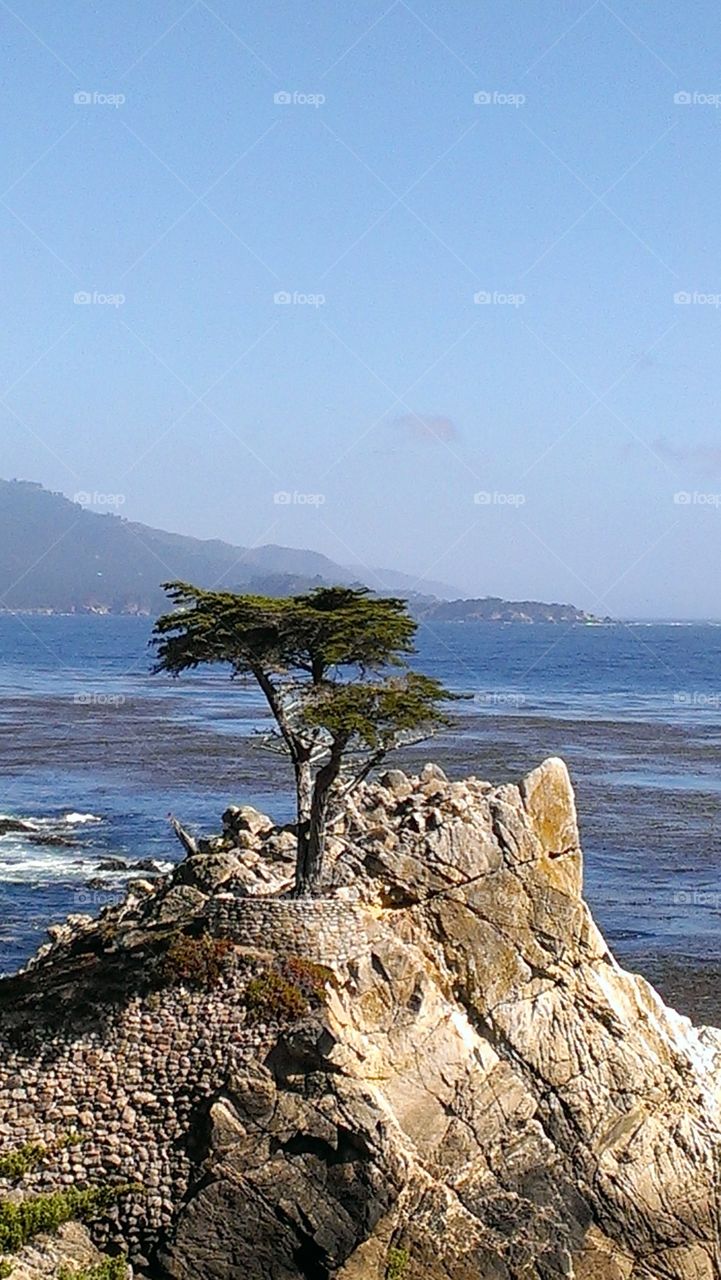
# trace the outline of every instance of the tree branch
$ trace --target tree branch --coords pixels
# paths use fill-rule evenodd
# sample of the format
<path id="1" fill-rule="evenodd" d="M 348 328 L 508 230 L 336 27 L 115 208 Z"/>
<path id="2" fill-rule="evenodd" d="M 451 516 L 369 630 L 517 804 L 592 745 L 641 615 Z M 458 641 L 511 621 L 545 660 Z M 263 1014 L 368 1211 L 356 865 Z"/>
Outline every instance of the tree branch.
<path id="1" fill-rule="evenodd" d="M 178 820 L 171 813 L 169 820 L 171 827 L 184 848 L 187 856 L 195 856 L 200 852 L 196 841 L 182 826 Z"/>
<path id="2" fill-rule="evenodd" d="M 387 755 L 387 748 L 384 747 L 375 752 L 367 759 L 363 765 L 353 776 L 345 788 L 343 788 L 338 797 L 338 804 L 342 805 L 345 801 L 369 775 L 373 769 L 380 765 Z"/>
<path id="3" fill-rule="evenodd" d="M 301 763 L 304 756 L 303 745 L 298 735 L 293 731 L 277 689 L 263 668 L 254 664 L 252 668 L 252 672 L 267 701 L 294 763 Z"/>

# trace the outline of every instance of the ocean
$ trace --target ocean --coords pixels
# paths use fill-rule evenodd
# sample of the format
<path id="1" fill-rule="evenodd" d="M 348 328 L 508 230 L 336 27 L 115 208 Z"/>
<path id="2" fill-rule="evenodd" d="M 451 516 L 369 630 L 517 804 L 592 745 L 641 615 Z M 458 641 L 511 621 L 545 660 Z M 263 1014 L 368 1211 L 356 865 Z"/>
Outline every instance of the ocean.
<path id="1" fill-rule="evenodd" d="M 551 753 L 566 758 L 576 789 L 585 860 L 585 893 L 596 919 L 622 963 L 656 977 L 702 970 L 714 978 L 721 934 L 721 770 L 721 628 L 711 625 L 644 625 L 584 626 L 433 623 L 419 628 L 417 665 L 466 697 L 453 707 L 454 725 L 435 739 L 396 758 L 399 765 L 413 768 L 432 757 L 456 777 L 470 772 L 495 782 L 515 780 Z M 292 817 L 292 794 L 284 761 L 263 751 L 258 738 L 265 719 L 263 700 L 251 684 L 230 681 L 222 671 L 204 671 L 176 680 L 151 674 L 148 619 L 1 615 L 0 620 L 0 818 L 25 820 L 31 829 L 0 834 L 0 972 L 17 969 L 44 939 L 46 928 L 72 912 L 95 912 L 118 895 L 144 858 L 164 867 L 183 853 L 167 823 L 170 812 L 198 833 L 217 831 L 227 803 L 253 803 L 283 821 Z"/>

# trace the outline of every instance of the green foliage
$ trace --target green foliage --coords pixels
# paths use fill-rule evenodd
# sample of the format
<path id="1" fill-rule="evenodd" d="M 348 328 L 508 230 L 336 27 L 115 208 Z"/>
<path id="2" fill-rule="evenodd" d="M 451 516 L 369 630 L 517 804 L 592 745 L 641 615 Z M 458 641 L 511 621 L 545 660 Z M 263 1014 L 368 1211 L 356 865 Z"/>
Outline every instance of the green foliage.
<path id="1" fill-rule="evenodd" d="M 88 1267 L 78 1268 L 74 1266 L 63 1265 L 57 1273 L 57 1280 L 127 1280 L 128 1274 L 128 1269 L 126 1261 L 123 1257 L 106 1258 L 98 1264 Z"/>
<path id="2" fill-rule="evenodd" d="M 202 990 L 209 990 L 217 986 L 226 972 L 230 956 L 234 949 L 231 940 L 215 937 L 208 932 L 197 938 L 181 934 L 170 945 L 165 955 L 162 968 L 162 975 L 165 982 L 172 984 L 186 984 Z"/>
<path id="3" fill-rule="evenodd" d="M 291 955 L 279 960 L 277 970 L 281 977 L 295 986 L 313 1007 L 317 1007 L 325 1002 L 327 995 L 327 988 L 329 984 L 337 985 L 335 975 L 330 968 L 296 955 Z"/>
<path id="4" fill-rule="evenodd" d="M 410 1259 L 409 1253 L 406 1248 L 393 1247 L 388 1250 L 385 1280 L 403 1280 L 406 1274 Z"/>
<path id="5" fill-rule="evenodd" d="M 245 1005 L 249 1022 L 296 1021 L 308 1014 L 310 1006 L 309 1001 L 295 984 L 275 971 L 268 971 L 251 980 L 245 990 Z"/>
<path id="6" fill-rule="evenodd" d="M 14 1265 L 7 1261 L 0 1259 L 0 1280 L 7 1280 L 7 1277 L 10 1277 L 14 1269 Z"/>
<path id="7" fill-rule="evenodd" d="M 298 956 L 289 956 L 279 961 L 274 969 L 265 972 L 250 980 L 245 992 L 245 1005 L 249 1022 L 296 1021 L 307 1015 L 311 1009 L 318 1008 L 326 1001 L 328 983 L 335 981 L 332 970 Z"/>
<path id="8" fill-rule="evenodd" d="M 16 1252 L 40 1233 L 55 1233 L 65 1222 L 75 1219 L 86 1221 L 98 1216 L 121 1195 L 134 1188 L 127 1185 L 113 1187 L 95 1187 L 80 1189 L 73 1187 L 60 1191 L 30 1196 L 18 1202 L 0 1201 L 0 1254 Z"/>
<path id="9" fill-rule="evenodd" d="M 82 1143 L 83 1137 L 76 1131 L 70 1131 L 48 1145 L 38 1142 L 28 1142 L 17 1148 L 0 1156 L 0 1178 L 15 1183 L 19 1182 L 38 1165 L 48 1158 L 54 1153 Z"/>
<path id="10" fill-rule="evenodd" d="M 375 599 L 366 588 L 329 587 L 286 599 L 201 590 L 187 583 L 165 583 L 165 589 L 177 610 L 157 620 L 153 637 L 158 657 L 156 669 L 176 674 L 205 662 L 229 663 L 236 673 L 255 672 L 259 666 L 266 670 L 285 671 L 294 667 L 309 674 L 318 684 L 332 668 L 348 665 L 371 670 L 400 660 L 401 655 L 410 654 L 417 625 L 407 614 L 405 602 L 397 598 Z"/>
<path id="11" fill-rule="evenodd" d="M 271 679 L 290 670 L 310 678 L 305 685 L 295 685 L 293 693 L 301 698 L 306 727 L 323 729 L 331 738 L 388 749 L 400 732 L 431 729 L 444 721 L 438 705 L 450 695 L 439 682 L 407 670 L 402 677 L 366 682 L 366 672 L 401 666 L 412 651 L 417 622 L 408 615 L 405 600 L 373 598 L 366 588 L 320 588 L 308 594 L 285 599 L 205 591 L 180 582 L 165 585 L 177 611 L 157 619 L 153 640 L 157 655 L 155 670 L 176 674 L 204 663 L 229 663 L 234 674 L 251 673 L 259 679 L 275 715 L 282 717 L 280 692 Z M 353 680 L 340 682 L 337 678 L 339 668 L 348 668 Z"/>
<path id="12" fill-rule="evenodd" d="M 82 1134 L 75 1130 L 71 1130 L 66 1134 L 62 1135 L 55 1144 L 55 1149 L 59 1150 L 63 1150 L 67 1148 L 81 1145 L 85 1140 Z"/>
<path id="13" fill-rule="evenodd" d="M 14 1182 L 19 1182 L 23 1177 L 40 1163 L 47 1154 L 47 1149 L 43 1144 L 36 1142 L 29 1142 L 3 1155 L 0 1155 L 0 1178 Z"/>
<path id="14" fill-rule="evenodd" d="M 386 751 L 394 746 L 399 735 L 406 733 L 429 732 L 449 722 L 438 706 L 442 699 L 450 697 L 439 682 L 422 674 L 409 672 L 377 683 L 329 683 L 315 688 L 310 695 L 304 713 L 307 724 L 325 729 L 334 739 L 358 743 L 375 751 L 379 749 Z"/>

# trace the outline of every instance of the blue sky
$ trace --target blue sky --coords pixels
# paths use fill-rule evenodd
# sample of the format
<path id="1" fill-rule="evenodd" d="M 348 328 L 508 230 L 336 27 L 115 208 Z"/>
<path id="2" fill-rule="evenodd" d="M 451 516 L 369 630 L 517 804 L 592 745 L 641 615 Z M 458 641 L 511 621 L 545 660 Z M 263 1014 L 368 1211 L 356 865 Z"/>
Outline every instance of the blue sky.
<path id="1" fill-rule="evenodd" d="M 620 616 L 721 617 L 717 568 L 721 495 L 720 373 L 721 269 L 717 206 L 721 89 L 718 6 L 533 0 L 503 5 L 396 3 L 239 5 L 228 0 L 101 4 L 15 0 L 0 7 L 7 71 L 1 91 L 0 223 L 6 339 L 0 359 L 1 474 L 116 503 L 126 517 L 200 536 L 313 547 L 347 564 L 383 565 L 448 582 L 463 593 L 561 599 Z"/>

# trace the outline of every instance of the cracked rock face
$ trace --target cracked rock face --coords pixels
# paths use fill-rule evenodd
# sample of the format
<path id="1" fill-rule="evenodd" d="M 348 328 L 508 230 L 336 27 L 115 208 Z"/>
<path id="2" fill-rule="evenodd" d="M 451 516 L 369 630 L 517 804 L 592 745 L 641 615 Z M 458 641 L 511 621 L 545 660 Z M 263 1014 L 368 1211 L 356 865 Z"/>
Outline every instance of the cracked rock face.
<path id="1" fill-rule="evenodd" d="M 337 900 L 351 902 L 356 944 L 336 962 L 325 1008 L 300 1022 L 275 1028 L 254 1058 L 232 1053 L 191 1116 L 181 1139 L 190 1173 L 147 1274 L 167 1280 L 526 1280 L 717 1280 L 721 1275 L 719 1184 L 721 1031 L 695 1027 L 668 1008 L 642 978 L 624 972 L 610 954 L 582 899 L 582 858 L 572 789 L 562 760 L 548 760 L 519 784 L 496 788 L 474 779 L 451 783 L 433 766 L 414 779 L 394 770 L 358 791 L 334 833 L 331 876 Z M 195 858 L 139 906 L 116 909 L 132 940 L 182 902 L 194 918 L 234 884 L 229 860 L 203 869 Z M 29 972 L 43 979 L 64 957 L 62 940 Z M 256 859 L 273 831 L 256 821 Z M 230 978 L 213 999 L 238 1000 Z M 82 946 L 96 926 L 77 926 Z M 247 891 L 247 866 L 237 892 Z"/>

